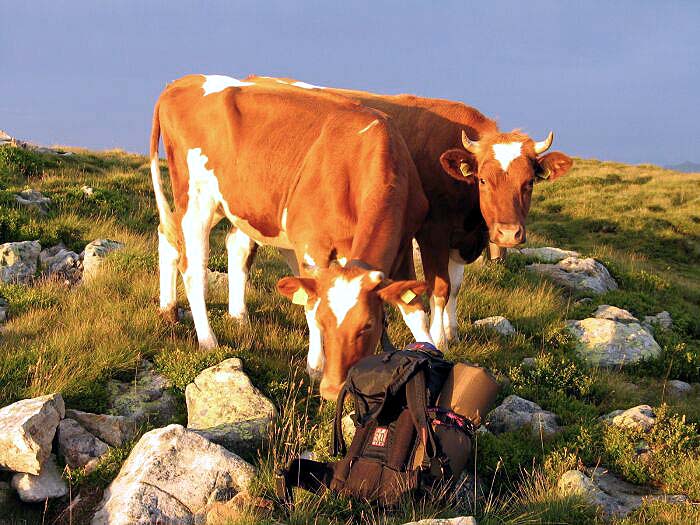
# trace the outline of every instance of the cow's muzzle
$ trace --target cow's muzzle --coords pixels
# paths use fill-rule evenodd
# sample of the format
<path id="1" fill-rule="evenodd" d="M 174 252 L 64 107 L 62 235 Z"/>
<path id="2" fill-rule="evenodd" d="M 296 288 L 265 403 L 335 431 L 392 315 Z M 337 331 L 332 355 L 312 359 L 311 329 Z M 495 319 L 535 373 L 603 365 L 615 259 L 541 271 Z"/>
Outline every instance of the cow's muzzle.
<path id="1" fill-rule="evenodd" d="M 526 239 L 526 233 L 523 225 L 519 224 L 495 223 L 490 231 L 490 241 L 502 247 L 512 247 L 524 243 Z"/>

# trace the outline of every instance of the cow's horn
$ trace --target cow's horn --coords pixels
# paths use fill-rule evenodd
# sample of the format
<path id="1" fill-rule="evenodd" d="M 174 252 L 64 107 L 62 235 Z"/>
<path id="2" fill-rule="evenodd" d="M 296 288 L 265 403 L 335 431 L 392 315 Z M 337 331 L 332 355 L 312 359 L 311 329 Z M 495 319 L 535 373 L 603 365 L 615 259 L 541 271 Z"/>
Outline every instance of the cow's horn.
<path id="1" fill-rule="evenodd" d="M 478 149 L 479 145 L 478 141 L 471 141 L 464 130 L 462 130 L 462 140 L 464 148 L 468 151 L 472 153 L 476 153 Z"/>
<path id="2" fill-rule="evenodd" d="M 552 131 L 550 131 L 547 137 L 544 141 L 535 142 L 534 149 L 536 154 L 541 154 L 548 150 L 551 146 L 553 142 L 554 135 Z"/>

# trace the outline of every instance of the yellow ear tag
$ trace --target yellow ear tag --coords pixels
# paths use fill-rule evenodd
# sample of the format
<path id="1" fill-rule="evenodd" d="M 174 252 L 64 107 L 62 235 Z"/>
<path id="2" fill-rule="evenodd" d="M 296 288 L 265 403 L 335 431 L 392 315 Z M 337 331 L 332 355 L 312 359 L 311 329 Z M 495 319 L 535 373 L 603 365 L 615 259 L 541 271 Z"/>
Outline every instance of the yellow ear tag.
<path id="1" fill-rule="evenodd" d="M 460 164 L 460 170 L 465 178 L 469 177 L 473 174 L 470 170 L 469 165 L 464 162 Z"/>
<path id="2" fill-rule="evenodd" d="M 302 288 L 298 288 L 294 293 L 292 297 L 292 303 L 300 305 L 306 305 L 308 301 L 308 293 Z"/>
<path id="3" fill-rule="evenodd" d="M 407 304 L 410 303 L 417 295 L 410 289 L 406 289 L 408 290 L 404 291 L 400 298 L 403 302 Z"/>

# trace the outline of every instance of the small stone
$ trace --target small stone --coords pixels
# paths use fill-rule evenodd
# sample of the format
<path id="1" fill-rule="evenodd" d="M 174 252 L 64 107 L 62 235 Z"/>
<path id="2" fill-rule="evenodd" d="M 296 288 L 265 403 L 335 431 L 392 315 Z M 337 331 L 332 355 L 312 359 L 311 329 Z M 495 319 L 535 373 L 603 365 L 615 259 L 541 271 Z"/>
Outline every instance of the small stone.
<path id="1" fill-rule="evenodd" d="M 562 260 L 569 257 L 580 257 L 579 253 L 574 251 L 566 250 L 554 247 L 542 247 L 540 248 L 523 248 L 519 250 L 520 254 L 527 257 L 531 257 L 542 263 L 557 263 Z"/>
<path id="2" fill-rule="evenodd" d="M 8 320 L 9 304 L 4 298 L 0 297 L 0 323 L 4 323 Z"/>
<path id="3" fill-rule="evenodd" d="M 525 269 L 548 277 L 556 283 L 581 293 L 596 294 L 601 294 L 611 290 L 615 290 L 619 287 L 604 265 L 592 258 L 568 257 L 555 264 L 534 264 L 526 266 Z"/>
<path id="4" fill-rule="evenodd" d="M 83 256 L 83 280 L 88 281 L 96 276 L 105 258 L 112 252 L 123 248 L 124 244 L 117 241 L 106 239 L 98 239 L 86 245 Z"/>
<path id="5" fill-rule="evenodd" d="M 657 357 L 661 352 L 661 348 L 650 333 L 637 322 L 629 322 L 623 323 L 607 319 L 588 318 L 580 321 L 567 321 L 567 325 L 570 331 L 577 339 L 577 353 L 590 365 L 605 367 L 614 367 L 636 363 L 643 360 Z"/>
<path id="6" fill-rule="evenodd" d="M 192 383 L 187 386 L 185 392 L 188 414 L 188 428 L 198 430 L 209 439 L 226 447 L 237 451 L 241 450 L 254 451 L 260 445 L 270 423 L 277 414 L 274 404 L 255 387 L 243 370 L 241 359 L 231 358 L 201 372 Z"/>
<path id="7" fill-rule="evenodd" d="M 672 318 L 669 312 L 664 311 L 652 316 L 644 316 L 644 323 L 653 328 L 655 325 L 664 329 L 670 329 L 673 324 Z"/>
<path id="8" fill-rule="evenodd" d="M 614 321 L 626 323 L 633 322 L 639 323 L 639 320 L 635 317 L 627 310 L 608 305 L 600 305 L 593 315 L 593 317 L 600 319 L 608 319 Z"/>
<path id="9" fill-rule="evenodd" d="M 656 422 L 656 416 L 652 408 L 648 405 L 639 405 L 626 410 L 616 410 L 602 417 L 603 420 L 619 427 L 644 431 L 648 431 Z"/>
<path id="10" fill-rule="evenodd" d="M 492 316 L 473 322 L 474 326 L 486 327 L 495 331 L 504 336 L 515 334 L 516 331 L 508 319 L 502 316 Z"/>
<path id="11" fill-rule="evenodd" d="M 223 272 L 213 271 L 209 270 L 207 274 L 208 284 L 208 289 L 211 291 L 216 290 L 220 290 L 226 293 L 228 292 L 228 274 Z"/>
<path id="12" fill-rule="evenodd" d="M 530 427 L 533 437 L 548 439 L 560 432 L 561 428 L 558 424 L 556 414 L 544 410 L 535 403 L 515 395 L 509 395 L 502 404 L 490 412 L 487 417 L 487 426 L 490 431 L 495 434 L 517 430 L 524 427 Z"/>
<path id="13" fill-rule="evenodd" d="M 44 196 L 41 192 L 31 189 L 27 189 L 15 195 L 16 202 L 21 205 L 35 210 L 44 215 L 48 213 L 51 200 L 50 198 Z"/>
<path id="14" fill-rule="evenodd" d="M 686 382 L 679 380 L 669 380 L 666 386 L 666 391 L 670 396 L 678 398 L 685 397 L 691 393 L 693 389 L 692 385 Z"/>
<path id="15" fill-rule="evenodd" d="M 60 394 L 52 394 L 35 398 L 22 400 L 0 409 L 0 468 L 4 468 L 18 472 L 23 472 L 36 475 L 40 473 L 42 464 L 47 460 L 50 454 L 53 440 L 59 421 L 64 417 L 65 411 L 64 403 Z"/>
<path id="16" fill-rule="evenodd" d="M 6 242 L 0 245 L 0 281 L 7 283 L 28 283 L 33 280 L 36 274 L 38 257 L 42 247 L 38 241 Z"/>
<path id="17" fill-rule="evenodd" d="M 41 472 L 37 475 L 22 473 L 18 473 L 13 476 L 11 482 L 12 487 L 17 491 L 20 498 L 23 502 L 32 503 L 44 502 L 46 499 L 59 498 L 66 496 L 68 493 L 68 487 L 66 482 L 61 476 L 56 463 L 56 458 L 53 454 L 42 465 Z"/>
<path id="18" fill-rule="evenodd" d="M 521 363 L 521 367 L 524 368 L 535 368 L 537 363 L 537 359 L 533 357 L 525 357 Z"/>
<path id="19" fill-rule="evenodd" d="M 467 517 L 463 515 L 462 517 L 448 518 L 435 518 L 425 519 L 417 521 L 405 523 L 404 525 L 477 525 L 475 518 L 471 516 Z"/>
<path id="20" fill-rule="evenodd" d="M 65 417 L 70 418 L 76 421 L 83 427 L 92 434 L 109 445 L 115 447 L 121 447 L 134 437 L 136 433 L 136 423 L 132 420 L 126 417 L 103 414 L 94 414 L 71 409 L 67 409 Z"/>
<path id="21" fill-rule="evenodd" d="M 84 195 L 85 194 L 87 196 L 93 196 L 94 192 L 94 190 L 93 188 L 86 185 L 85 185 L 80 188 Z"/>
<path id="22" fill-rule="evenodd" d="M 59 423 L 58 430 L 58 448 L 59 452 L 67 464 L 72 468 L 78 468 L 83 467 L 97 460 L 107 453 L 109 449 L 108 445 L 87 431 L 76 421 L 72 419 L 66 418 Z"/>

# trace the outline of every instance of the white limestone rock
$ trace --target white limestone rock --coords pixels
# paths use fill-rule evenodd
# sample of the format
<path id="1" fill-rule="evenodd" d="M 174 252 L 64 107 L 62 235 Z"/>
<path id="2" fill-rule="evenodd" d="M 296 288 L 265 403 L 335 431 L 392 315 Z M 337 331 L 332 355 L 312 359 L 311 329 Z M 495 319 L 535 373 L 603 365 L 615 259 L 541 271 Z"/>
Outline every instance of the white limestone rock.
<path id="1" fill-rule="evenodd" d="M 578 292 L 589 294 L 601 294 L 619 287 L 604 265 L 592 258 L 567 257 L 555 264 L 543 264 L 539 263 L 526 266 L 525 269 L 545 276 L 551 279 L 556 283 Z"/>
<path id="2" fill-rule="evenodd" d="M 602 417 L 602 419 L 611 424 L 623 428 L 633 429 L 646 432 L 651 429 L 656 422 L 656 416 L 651 406 L 647 405 L 639 405 L 626 410 L 616 410 Z"/>
<path id="3" fill-rule="evenodd" d="M 580 257 L 579 253 L 575 251 L 565 250 L 554 247 L 541 247 L 537 248 L 522 248 L 517 251 L 524 256 L 533 258 L 542 263 L 546 263 L 550 264 L 557 263 L 566 258 L 571 257 Z"/>
<path id="4" fill-rule="evenodd" d="M 67 417 L 59 423 L 58 430 L 58 449 L 66 464 L 73 468 L 78 468 L 88 466 L 91 468 L 95 466 L 101 457 L 107 453 L 109 449 L 108 445 L 93 435 L 85 429 L 76 421 Z"/>
<path id="5" fill-rule="evenodd" d="M 0 468 L 5 468 L 17 472 L 22 472 L 36 475 L 40 474 L 42 466 L 49 456 L 51 451 L 52 443 L 59 421 L 64 417 L 65 411 L 64 402 L 60 394 L 52 394 L 39 397 L 22 400 L 0 409 Z"/>
<path id="6" fill-rule="evenodd" d="M 594 313 L 592 317 L 599 319 L 606 319 L 619 322 L 626 323 L 634 322 L 639 323 L 639 320 L 628 311 L 628 310 L 609 305 L 600 305 Z"/>
<path id="7" fill-rule="evenodd" d="M 516 331 L 508 319 L 502 316 L 492 316 L 473 322 L 474 326 L 485 327 L 505 336 L 514 335 Z"/>
<path id="8" fill-rule="evenodd" d="M 471 516 L 461 516 L 463 517 L 445 518 L 436 518 L 424 519 L 417 521 L 405 523 L 404 525 L 477 525 L 475 518 Z"/>
<path id="9" fill-rule="evenodd" d="M 15 201 L 22 206 L 24 206 L 37 211 L 43 215 L 47 214 L 49 210 L 49 206 L 51 202 L 51 199 L 45 196 L 39 191 L 31 189 L 26 189 L 15 195 Z"/>
<path id="10" fill-rule="evenodd" d="M 71 409 L 66 409 L 65 417 L 70 418 L 76 421 L 84 428 L 92 434 L 109 445 L 115 447 L 123 446 L 135 436 L 137 428 L 135 421 L 127 417 L 104 414 L 94 414 Z"/>
<path id="11" fill-rule="evenodd" d="M 18 473 L 13 476 L 11 482 L 12 487 L 16 490 L 21 500 L 27 503 L 34 503 L 43 502 L 47 499 L 60 498 L 68 495 L 68 486 L 66 482 L 62 477 L 56 463 L 56 458 L 53 454 L 43 463 L 40 474 L 36 475 L 25 473 Z"/>
<path id="12" fill-rule="evenodd" d="M 109 254 L 124 247 L 123 243 L 107 239 L 98 239 L 86 245 L 83 255 L 83 280 L 88 281 L 97 275 L 104 260 Z"/>
<path id="13" fill-rule="evenodd" d="M 693 386 L 686 382 L 679 380 L 669 380 L 666 386 L 666 390 L 669 395 L 676 398 L 687 397 L 693 390 Z"/>
<path id="14" fill-rule="evenodd" d="M 561 428 L 558 424 L 556 414 L 544 410 L 535 403 L 515 395 L 511 395 L 504 399 L 503 403 L 490 412 L 487 417 L 487 429 L 496 434 L 517 430 L 524 427 L 529 427 L 533 436 L 548 439 L 560 432 Z"/>
<path id="15" fill-rule="evenodd" d="M 71 283 L 75 283 L 80 279 L 82 272 L 82 263 L 78 254 L 67 249 L 62 243 L 53 247 L 42 250 L 39 255 L 39 265 L 43 274 L 49 276 L 57 276 L 65 279 Z"/>
<path id="16" fill-rule="evenodd" d="M 9 242 L 0 245 L 0 280 L 4 283 L 30 283 L 34 278 L 37 271 L 37 262 L 41 247 L 39 241 L 23 241 L 21 242 Z"/>

